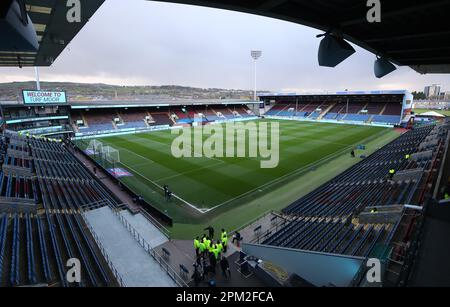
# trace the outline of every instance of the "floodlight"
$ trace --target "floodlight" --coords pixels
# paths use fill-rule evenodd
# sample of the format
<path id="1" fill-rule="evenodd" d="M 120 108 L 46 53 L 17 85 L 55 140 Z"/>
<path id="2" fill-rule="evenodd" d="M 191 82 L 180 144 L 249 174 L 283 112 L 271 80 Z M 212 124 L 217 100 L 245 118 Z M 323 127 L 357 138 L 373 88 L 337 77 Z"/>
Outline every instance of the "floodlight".
<path id="1" fill-rule="evenodd" d="M 253 58 L 254 62 L 254 101 L 256 101 L 257 97 L 257 93 L 256 76 L 256 61 L 261 57 L 262 53 L 262 51 L 260 50 L 251 50 L 251 57 Z"/>

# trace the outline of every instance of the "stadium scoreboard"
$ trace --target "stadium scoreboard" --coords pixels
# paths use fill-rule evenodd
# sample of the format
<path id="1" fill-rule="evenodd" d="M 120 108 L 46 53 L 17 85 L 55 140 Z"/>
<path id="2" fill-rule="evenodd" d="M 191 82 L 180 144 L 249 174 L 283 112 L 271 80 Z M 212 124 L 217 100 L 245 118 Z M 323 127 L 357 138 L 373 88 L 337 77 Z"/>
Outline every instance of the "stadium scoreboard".
<path id="1" fill-rule="evenodd" d="M 53 91 L 45 91 L 27 90 L 23 90 L 22 92 L 23 96 L 23 100 L 24 104 L 65 104 L 67 103 L 66 94 L 64 91 L 57 92 Z"/>

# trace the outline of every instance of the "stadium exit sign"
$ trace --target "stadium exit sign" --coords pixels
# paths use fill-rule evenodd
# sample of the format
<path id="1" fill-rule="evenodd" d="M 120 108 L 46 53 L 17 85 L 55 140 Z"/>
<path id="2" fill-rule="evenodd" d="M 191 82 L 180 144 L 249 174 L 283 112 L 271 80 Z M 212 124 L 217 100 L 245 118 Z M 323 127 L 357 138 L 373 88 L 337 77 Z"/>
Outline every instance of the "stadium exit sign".
<path id="1" fill-rule="evenodd" d="M 37 91 L 23 90 L 23 98 L 24 104 L 56 104 L 67 103 L 66 97 L 66 93 L 64 92 L 42 91 Z"/>

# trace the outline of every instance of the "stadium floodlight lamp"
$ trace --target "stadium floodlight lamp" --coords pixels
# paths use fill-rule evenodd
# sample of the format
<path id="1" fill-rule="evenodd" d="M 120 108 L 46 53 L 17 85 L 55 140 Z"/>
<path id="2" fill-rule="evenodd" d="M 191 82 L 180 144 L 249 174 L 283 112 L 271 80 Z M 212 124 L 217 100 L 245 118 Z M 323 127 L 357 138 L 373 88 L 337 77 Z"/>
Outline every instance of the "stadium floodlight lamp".
<path id="1" fill-rule="evenodd" d="M 251 57 L 253 58 L 254 62 L 254 100 L 255 102 L 257 97 L 256 92 L 257 87 L 256 78 L 256 61 L 261 57 L 262 53 L 262 51 L 260 50 L 251 50 Z"/>
<path id="2" fill-rule="evenodd" d="M 320 66 L 334 67 L 346 59 L 354 53 L 355 53 L 355 49 L 347 42 L 342 38 L 335 35 L 327 32 L 328 33 L 317 35 L 317 37 L 324 36 L 320 43 L 318 51 L 318 61 Z"/>
<path id="3" fill-rule="evenodd" d="M 397 69 L 396 68 L 396 67 L 384 57 L 377 57 L 377 58 L 374 63 L 374 73 L 377 78 L 381 78 Z"/>
<path id="4" fill-rule="evenodd" d="M 255 61 L 259 59 L 261 57 L 262 53 L 262 51 L 258 50 L 252 50 L 251 52 L 251 56 Z"/>

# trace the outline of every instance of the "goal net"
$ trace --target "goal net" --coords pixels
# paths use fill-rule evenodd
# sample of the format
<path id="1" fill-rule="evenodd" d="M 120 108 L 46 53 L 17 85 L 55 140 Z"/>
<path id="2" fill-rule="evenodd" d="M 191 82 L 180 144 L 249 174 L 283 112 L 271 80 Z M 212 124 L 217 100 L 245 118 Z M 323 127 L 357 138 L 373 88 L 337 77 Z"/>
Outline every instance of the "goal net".
<path id="1" fill-rule="evenodd" d="M 110 163 L 119 163 L 120 161 L 120 155 L 119 151 L 114 148 L 110 146 L 105 146 L 102 148 L 103 158 L 104 159 Z"/>
<path id="2" fill-rule="evenodd" d="M 96 157 L 100 157 L 103 161 L 106 161 L 112 164 L 119 163 L 120 163 L 120 151 L 111 146 L 103 144 L 103 143 L 97 140 L 91 140 L 86 150 Z"/>

